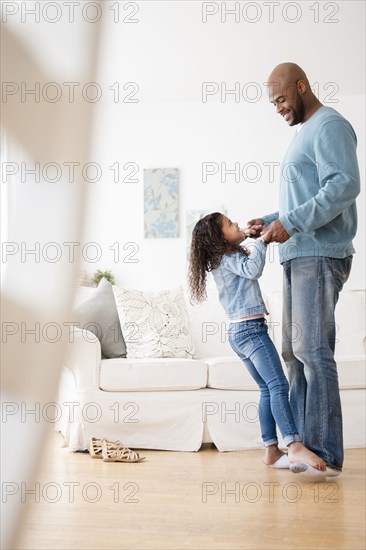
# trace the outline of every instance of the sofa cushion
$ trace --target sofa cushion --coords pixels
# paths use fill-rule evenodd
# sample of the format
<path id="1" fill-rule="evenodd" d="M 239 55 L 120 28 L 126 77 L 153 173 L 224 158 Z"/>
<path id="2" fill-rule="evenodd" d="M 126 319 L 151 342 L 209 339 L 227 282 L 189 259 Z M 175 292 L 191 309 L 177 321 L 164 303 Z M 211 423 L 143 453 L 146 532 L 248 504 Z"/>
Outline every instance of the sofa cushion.
<path id="1" fill-rule="evenodd" d="M 135 290 L 113 287 L 122 330 L 126 344 L 128 358 L 195 358 L 195 352 L 190 330 L 190 324 L 182 286 L 166 290 L 157 291 Z"/>
<path id="2" fill-rule="evenodd" d="M 100 378 L 100 389 L 104 391 L 160 391 L 183 390 L 193 390 L 206 387 L 207 381 L 207 364 L 202 361 L 189 359 L 171 358 L 131 359 L 128 358 L 124 359 L 110 359 L 101 361 Z"/>
<path id="3" fill-rule="evenodd" d="M 259 388 L 248 372 L 241 360 L 235 357 L 227 357 L 207 358 L 206 361 L 208 365 L 208 381 L 207 386 L 210 388 L 232 390 L 254 390 Z M 359 389 L 366 388 L 366 381 L 365 362 L 363 357 L 356 358 L 354 357 L 343 357 L 342 360 L 337 361 L 337 366 L 340 390 Z M 282 360 L 284 374 L 287 376 L 287 368 Z"/>
<path id="4" fill-rule="evenodd" d="M 97 288 L 93 288 L 91 292 L 87 296 L 87 298 L 76 306 L 73 312 L 80 327 L 95 334 L 100 341 L 102 356 L 106 358 L 126 357 L 126 348 L 124 339 L 121 331 L 118 314 L 111 283 L 103 277 Z"/>
<path id="5" fill-rule="evenodd" d="M 249 373 L 240 359 L 235 356 L 224 356 L 226 357 L 207 358 L 206 361 L 208 365 L 208 381 L 207 386 L 210 388 L 230 390 L 257 390 L 258 386 Z"/>
<path id="6" fill-rule="evenodd" d="M 340 294 L 335 313 L 336 323 L 336 342 L 335 355 L 340 359 L 345 356 L 361 356 L 365 354 L 365 345 L 366 341 L 365 332 L 365 290 L 343 290 Z"/>
<path id="7" fill-rule="evenodd" d="M 340 389 L 346 390 L 351 389 L 362 389 L 366 388 L 366 379 L 365 358 L 361 356 L 362 357 L 347 357 L 343 356 L 337 360 L 337 367 L 339 383 Z"/>

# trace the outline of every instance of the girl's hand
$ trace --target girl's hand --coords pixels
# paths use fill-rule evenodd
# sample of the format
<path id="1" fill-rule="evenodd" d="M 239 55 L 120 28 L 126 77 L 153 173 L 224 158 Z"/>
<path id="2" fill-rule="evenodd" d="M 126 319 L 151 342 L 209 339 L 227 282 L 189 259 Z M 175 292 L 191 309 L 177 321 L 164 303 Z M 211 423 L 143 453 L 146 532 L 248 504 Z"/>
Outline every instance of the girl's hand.
<path id="1" fill-rule="evenodd" d="M 255 239 L 258 238 L 261 234 L 261 232 L 265 230 L 266 226 L 263 224 L 253 224 L 251 225 L 241 229 L 247 237 Z"/>
<path id="2" fill-rule="evenodd" d="M 260 234 L 260 238 L 264 240 L 264 241 L 267 245 L 270 244 L 271 240 L 271 236 L 269 231 L 267 230 Z"/>
<path id="3" fill-rule="evenodd" d="M 247 222 L 247 227 L 242 229 L 244 233 L 247 237 L 254 238 L 258 238 L 263 230 L 265 229 L 265 227 L 263 219 L 259 218 L 255 219 L 252 219 Z"/>

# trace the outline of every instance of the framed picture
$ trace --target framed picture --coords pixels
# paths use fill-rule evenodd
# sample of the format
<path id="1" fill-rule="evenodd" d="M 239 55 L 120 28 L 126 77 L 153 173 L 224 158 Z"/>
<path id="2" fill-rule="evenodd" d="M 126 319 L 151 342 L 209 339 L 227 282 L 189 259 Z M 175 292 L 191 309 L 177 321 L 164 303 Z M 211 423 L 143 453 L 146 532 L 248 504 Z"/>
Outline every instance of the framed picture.
<path id="1" fill-rule="evenodd" d="M 179 182 L 179 173 L 178 168 L 156 168 L 154 169 L 144 169 L 144 234 L 145 238 L 175 238 L 179 236 L 179 204 L 178 200 Z"/>

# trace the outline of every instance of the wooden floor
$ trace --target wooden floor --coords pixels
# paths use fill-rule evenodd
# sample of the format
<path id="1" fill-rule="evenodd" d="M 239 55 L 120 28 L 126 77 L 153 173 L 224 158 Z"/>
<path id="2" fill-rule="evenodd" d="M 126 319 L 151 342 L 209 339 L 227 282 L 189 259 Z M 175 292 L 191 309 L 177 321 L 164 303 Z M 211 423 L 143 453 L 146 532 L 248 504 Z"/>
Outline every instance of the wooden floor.
<path id="1" fill-rule="evenodd" d="M 148 460 L 139 464 L 108 463 L 90 458 L 89 454 L 73 453 L 61 448 L 61 435 L 52 433 L 37 487 L 39 502 L 35 502 L 35 495 L 23 494 L 23 500 L 28 510 L 25 520 L 25 531 L 17 546 L 20 550 L 59 549 L 224 549 L 365 549 L 365 449 L 346 450 L 345 470 L 337 482 L 312 484 L 301 482 L 289 470 L 274 470 L 262 465 L 262 451 L 248 451 L 220 453 L 213 447 L 206 447 L 197 453 L 154 451 L 143 451 Z"/>

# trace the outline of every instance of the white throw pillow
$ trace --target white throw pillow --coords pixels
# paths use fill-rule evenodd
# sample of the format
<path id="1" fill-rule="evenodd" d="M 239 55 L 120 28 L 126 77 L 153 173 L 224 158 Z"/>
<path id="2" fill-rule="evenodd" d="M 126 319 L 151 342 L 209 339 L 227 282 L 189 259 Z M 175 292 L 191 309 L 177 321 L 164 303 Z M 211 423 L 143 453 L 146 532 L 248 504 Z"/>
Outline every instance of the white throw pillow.
<path id="1" fill-rule="evenodd" d="M 158 291 L 148 291 L 132 290 L 114 286 L 113 289 L 122 331 L 126 345 L 128 358 L 160 358 L 164 357 L 195 358 L 195 352 L 190 330 L 189 319 L 182 287 Z"/>

